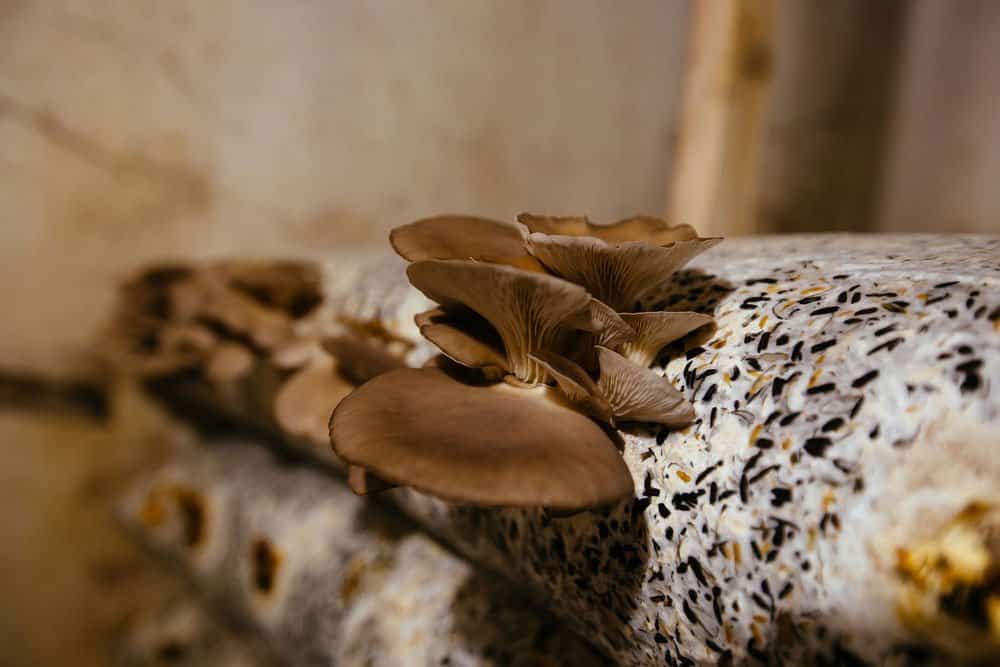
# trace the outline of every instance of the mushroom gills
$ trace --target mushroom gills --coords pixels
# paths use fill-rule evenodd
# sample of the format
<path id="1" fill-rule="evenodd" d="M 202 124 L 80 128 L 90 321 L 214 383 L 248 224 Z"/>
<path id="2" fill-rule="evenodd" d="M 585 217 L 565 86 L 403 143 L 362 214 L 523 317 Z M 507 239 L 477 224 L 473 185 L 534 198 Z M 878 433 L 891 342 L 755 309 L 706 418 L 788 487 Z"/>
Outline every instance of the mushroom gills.
<path id="1" fill-rule="evenodd" d="M 493 379 L 499 379 L 510 371 L 502 340 L 490 324 L 473 311 L 463 308 L 453 308 L 448 310 L 437 308 L 417 314 L 414 318 L 422 335 L 440 349 L 448 358 L 467 367 L 480 369 Z"/>
<path id="2" fill-rule="evenodd" d="M 638 421 L 658 423 L 672 427 L 689 425 L 695 418 L 693 407 L 673 386 L 668 379 L 646 368 L 637 366 L 609 348 L 597 346 L 600 372 L 597 383 L 602 393 L 609 403 L 616 418 L 621 421 Z"/>
<path id="3" fill-rule="evenodd" d="M 590 308 L 590 297 L 582 287 L 552 276 L 520 270 L 512 267 L 461 260 L 431 260 L 412 263 L 406 270 L 411 283 L 428 297 L 446 309 L 464 307 L 473 310 L 493 327 L 502 341 L 510 371 L 517 378 L 528 383 L 544 382 L 547 378 L 545 370 L 529 356 L 538 351 L 567 349 L 579 330 L 590 330 L 595 327 Z"/>
<path id="4" fill-rule="evenodd" d="M 645 368 L 651 364 L 665 346 L 704 326 L 714 325 L 714 320 L 711 316 L 693 312 L 658 312 L 622 313 L 621 318 L 636 333 L 632 339 L 624 341 L 617 346 L 606 344 L 604 346 L 619 352 L 630 361 Z"/>
<path id="5" fill-rule="evenodd" d="M 631 311 L 644 303 L 654 301 L 664 293 L 675 272 L 700 253 L 716 245 L 720 239 L 695 239 L 679 241 L 666 246 L 655 246 L 639 241 L 623 242 L 613 245 L 594 237 L 574 236 L 560 236 L 532 233 L 529 237 L 529 245 L 534 256 L 552 273 L 576 284 L 581 285 L 595 297 L 617 312 Z"/>

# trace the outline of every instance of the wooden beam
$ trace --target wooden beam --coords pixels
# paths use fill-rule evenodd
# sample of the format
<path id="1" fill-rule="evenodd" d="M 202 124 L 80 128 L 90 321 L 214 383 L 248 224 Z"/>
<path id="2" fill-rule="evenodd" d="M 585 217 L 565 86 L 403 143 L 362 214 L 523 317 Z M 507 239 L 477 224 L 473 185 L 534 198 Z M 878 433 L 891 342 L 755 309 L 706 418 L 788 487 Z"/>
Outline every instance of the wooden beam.
<path id="1" fill-rule="evenodd" d="M 772 77 L 774 45 L 774 18 L 778 0 L 696 0 L 693 14 L 692 31 L 679 127 L 679 138 L 667 206 L 668 219 L 676 223 L 692 223 L 703 235 L 742 234 L 758 231 L 754 215 L 767 95 Z"/>

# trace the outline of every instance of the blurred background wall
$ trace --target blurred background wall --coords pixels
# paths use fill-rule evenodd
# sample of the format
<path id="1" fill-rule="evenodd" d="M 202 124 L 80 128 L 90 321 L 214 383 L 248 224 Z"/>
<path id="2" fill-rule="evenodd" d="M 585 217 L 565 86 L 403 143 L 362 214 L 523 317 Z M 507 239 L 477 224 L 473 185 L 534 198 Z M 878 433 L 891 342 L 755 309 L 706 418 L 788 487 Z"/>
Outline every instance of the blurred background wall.
<path id="1" fill-rule="evenodd" d="M 997 231 L 1000 190 L 991 186 L 1000 161 L 1000 121 L 992 109 L 1000 96 L 1000 5 L 989 0 L 841 0 L 835 3 L 789 0 L 476 1 L 445 0 L 148 2 L 7 0 L 0 3 L 0 290 L 9 309 L 0 346 L 0 364 L 62 369 L 108 306 L 112 285 L 133 267 L 154 257 L 238 253 L 319 253 L 337 246 L 383 243 L 388 228 L 425 215 L 450 210 L 508 217 L 522 210 L 586 213 L 598 220 L 665 211 L 714 233 L 849 230 Z"/>
<path id="2" fill-rule="evenodd" d="M 631 0 L 622 3 L 599 0 L 240 0 L 0 0 L 0 299 L 6 308 L 0 329 L 0 371 L 15 369 L 51 376 L 76 374 L 122 277 L 153 258 L 238 254 L 322 255 L 336 248 L 383 247 L 390 227 L 439 212 L 465 212 L 508 218 L 520 211 L 587 214 L 601 222 L 636 213 L 664 214 L 713 234 L 807 231 L 1000 231 L 1000 47 L 1000 4 L 991 0 Z M 128 468 L 131 454 L 112 454 L 105 426 L 84 420 L 49 422 L 6 411 L 0 399 L 0 441 L 11 444 L 0 482 L 15 501 L 0 503 L 0 589 L 7 593 L 0 620 L 1 664 L 100 664 L 92 644 L 126 612 L 94 604 L 109 579 L 122 578 L 136 558 L 92 504 L 114 469 Z"/>
<path id="3" fill-rule="evenodd" d="M 0 4 L 0 206 L 4 218 L 0 285 L 6 302 L 15 304 L 0 342 L 0 362 L 48 366 L 53 359 L 52 336 L 78 348 L 109 302 L 112 285 L 129 269 L 156 256 L 234 253 L 313 253 L 359 243 L 383 246 L 389 227 L 447 210 L 508 217 L 522 210 L 586 211 L 598 219 L 662 208 L 671 142 L 669 112 L 675 105 L 683 63 L 688 4 L 645 0 L 618 7 L 605 2 L 409 2 L 285 2 L 233 0 L 150 2 L 9 0 Z"/>

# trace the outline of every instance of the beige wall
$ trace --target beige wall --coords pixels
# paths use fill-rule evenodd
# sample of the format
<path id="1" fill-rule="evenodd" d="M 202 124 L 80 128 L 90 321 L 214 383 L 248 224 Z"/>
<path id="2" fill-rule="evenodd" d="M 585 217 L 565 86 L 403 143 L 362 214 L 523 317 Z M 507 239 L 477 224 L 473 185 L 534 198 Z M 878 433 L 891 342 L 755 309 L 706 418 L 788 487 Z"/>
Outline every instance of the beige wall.
<path id="1" fill-rule="evenodd" d="M 911 11 L 886 176 L 886 187 L 879 227 L 889 231 L 972 231 L 1000 233 L 1000 35 L 1000 3 L 990 0 L 964 0 L 955 3 L 936 0 L 913 0 Z"/>
<path id="2" fill-rule="evenodd" d="M 231 253 L 321 253 L 337 246 L 383 243 L 388 227 L 443 210 L 509 217 L 520 210 L 584 212 L 597 219 L 665 209 L 692 0 L 546 0 L 200 1 L 0 0 L 0 297 L 7 306 L 0 338 L 0 365 L 57 369 L 87 347 L 89 334 L 106 313 L 114 285 L 129 269 L 156 256 Z M 1000 230 L 1000 189 L 993 185 L 1000 166 L 1000 3 L 978 0 L 949 3 L 936 0 L 842 0 L 831 5 L 804 0 L 776 2 L 776 42 L 765 75 L 773 78 L 761 159 L 758 229 Z"/>
<path id="3" fill-rule="evenodd" d="M 587 212 L 599 219 L 662 208 L 671 138 L 669 120 L 679 81 L 687 3 L 644 0 L 623 5 L 595 0 L 513 1 L 238 2 L 234 0 L 116 1 L 6 0 L 0 7 L 0 297 L 8 306 L 0 342 L 0 365 L 50 366 L 85 345 L 86 333 L 103 316 L 114 280 L 141 261 L 167 254 L 308 252 L 359 242 L 382 243 L 388 227 L 422 216 L 450 210 L 508 217 L 523 209 Z"/>

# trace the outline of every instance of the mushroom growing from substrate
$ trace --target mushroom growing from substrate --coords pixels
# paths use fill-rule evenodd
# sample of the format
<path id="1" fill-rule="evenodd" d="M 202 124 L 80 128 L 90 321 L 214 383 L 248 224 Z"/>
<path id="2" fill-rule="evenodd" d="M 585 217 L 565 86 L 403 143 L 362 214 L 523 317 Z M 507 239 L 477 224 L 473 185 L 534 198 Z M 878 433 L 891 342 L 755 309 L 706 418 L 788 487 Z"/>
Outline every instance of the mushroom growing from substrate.
<path id="1" fill-rule="evenodd" d="M 438 216 L 395 229 L 389 237 L 398 254 L 413 262 L 406 273 L 413 285 L 440 306 L 415 318 L 422 334 L 453 361 L 476 371 L 471 379 L 436 368 L 392 370 L 359 387 L 339 404 L 330 420 L 330 437 L 336 453 L 352 467 L 355 478 L 363 469 L 384 480 L 456 502 L 490 506 L 541 506 L 566 512 L 606 506 L 632 495 L 634 488 L 631 476 L 608 431 L 621 421 L 648 421 L 680 428 L 694 419 L 693 408 L 666 378 L 647 368 L 665 345 L 713 321 L 699 313 L 627 312 L 664 297 L 676 269 L 720 240 L 699 238 L 689 226 L 672 227 L 653 217 L 632 218 L 607 226 L 594 225 L 584 218 L 551 218 L 524 214 L 514 223 L 458 216 Z"/>
<path id="2" fill-rule="evenodd" d="M 293 337 L 292 321 L 308 313 L 320 300 L 320 274 L 314 265 L 287 262 L 231 262 L 216 263 L 202 268 L 167 265 L 148 270 L 125 286 L 125 305 L 109 335 L 108 353 L 125 358 L 120 360 L 146 378 L 157 378 L 189 370 L 198 370 L 210 381 L 221 384 L 232 383 L 251 371 L 257 358 L 289 343 Z M 123 338 L 126 345 L 116 346 Z"/>

